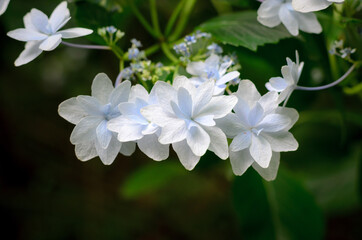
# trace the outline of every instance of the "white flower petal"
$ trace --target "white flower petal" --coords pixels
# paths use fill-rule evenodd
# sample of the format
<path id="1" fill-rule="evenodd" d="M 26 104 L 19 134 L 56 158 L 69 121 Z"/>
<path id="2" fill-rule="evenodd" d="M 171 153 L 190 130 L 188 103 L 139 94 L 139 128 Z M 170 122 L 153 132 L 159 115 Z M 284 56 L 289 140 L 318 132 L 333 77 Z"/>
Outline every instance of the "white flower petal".
<path id="1" fill-rule="evenodd" d="M 263 168 L 258 165 L 257 163 L 253 163 L 252 165 L 253 167 L 265 180 L 270 181 L 274 180 L 276 178 L 279 166 L 280 160 L 280 153 L 276 152 L 273 152 L 272 155 L 269 166 L 267 168 Z"/>
<path id="2" fill-rule="evenodd" d="M 190 148 L 187 143 L 186 140 L 183 140 L 183 141 L 171 144 L 178 157 L 183 166 L 188 170 L 192 170 L 196 166 L 200 159 L 200 157 L 195 155 Z"/>
<path id="3" fill-rule="evenodd" d="M 213 152 L 219 157 L 224 160 L 228 158 L 229 155 L 228 150 L 228 144 L 227 139 L 225 134 L 222 130 L 217 127 L 204 127 L 204 129 L 210 137 L 211 143 L 210 141 L 210 145 L 208 149 Z"/>
<path id="4" fill-rule="evenodd" d="M 216 85 L 219 86 L 225 84 L 234 79 L 240 76 L 240 73 L 237 71 L 234 71 L 230 72 L 223 76 L 219 79 L 216 81 Z"/>
<path id="5" fill-rule="evenodd" d="M 253 83 L 249 80 L 241 80 L 239 84 L 239 86 L 237 92 L 235 93 L 237 97 L 245 100 L 246 101 L 253 101 L 251 102 L 257 101 L 259 100 L 261 96 L 260 94 Z"/>
<path id="6" fill-rule="evenodd" d="M 30 13 L 32 23 L 37 29 L 39 31 L 45 34 L 51 34 L 55 32 L 52 32 L 48 24 L 48 17 L 42 12 L 37 9 L 35 9 L 33 8 Z"/>
<path id="7" fill-rule="evenodd" d="M 299 27 L 297 19 L 295 17 L 295 12 L 289 9 L 287 4 L 282 4 L 279 10 L 279 17 L 281 21 L 287 29 L 293 36 L 297 36 L 299 33 L 298 27 L 299 29 Z"/>
<path id="8" fill-rule="evenodd" d="M 295 16 L 297 18 L 299 26 L 299 29 L 305 32 L 318 34 L 322 32 L 322 27 L 318 21 L 318 20 L 315 14 L 313 13 L 296 13 Z"/>
<path id="9" fill-rule="evenodd" d="M 41 43 L 39 47 L 41 49 L 44 51 L 51 51 L 55 49 L 61 42 L 61 35 L 59 34 L 54 35 L 50 36 Z"/>
<path id="10" fill-rule="evenodd" d="M 254 160 L 250 154 L 248 149 L 247 149 L 240 151 L 236 152 L 230 151 L 230 160 L 232 167 L 232 169 L 235 175 L 239 176 L 243 175 L 248 168 L 254 163 Z"/>
<path id="11" fill-rule="evenodd" d="M 236 104 L 238 100 L 237 97 L 233 96 L 214 96 L 207 104 L 202 107 L 200 112 L 196 115 L 198 117 L 210 115 L 214 115 L 214 119 L 218 119 L 224 117 L 228 114 L 229 114 Z"/>
<path id="12" fill-rule="evenodd" d="M 115 88 L 112 92 L 109 97 L 109 101 L 112 105 L 113 106 L 117 106 L 119 103 L 128 101 L 131 87 L 131 85 L 130 81 L 126 80 L 127 81 L 124 81 Z"/>
<path id="13" fill-rule="evenodd" d="M 70 13 L 68 8 L 67 7 L 67 2 L 65 1 L 63 1 L 55 8 L 51 15 L 49 19 L 49 23 L 51 26 L 53 32 L 55 32 L 59 29 L 64 25 L 63 22 L 70 17 Z"/>
<path id="14" fill-rule="evenodd" d="M 181 87 L 185 88 L 191 95 L 194 95 L 196 91 L 196 89 L 195 87 L 187 77 L 183 76 L 177 76 L 173 81 L 173 85 L 171 86 L 177 90 Z"/>
<path id="15" fill-rule="evenodd" d="M 58 110 L 59 115 L 71 123 L 75 124 L 79 123 L 81 119 L 88 115 L 80 105 L 76 99 L 75 97 L 69 99 L 64 101 L 59 105 Z"/>
<path id="16" fill-rule="evenodd" d="M 125 142 L 134 141 L 141 139 L 143 137 L 142 130 L 144 129 L 144 125 L 139 124 L 130 122 L 126 123 L 122 121 L 123 117 L 124 116 L 120 116 L 120 117 L 115 118 L 108 121 L 107 128 L 111 131 L 118 133 L 117 139 L 121 142 Z"/>
<path id="17" fill-rule="evenodd" d="M 173 121 L 168 122 L 168 124 L 162 127 L 161 135 L 159 137 L 159 142 L 162 144 L 168 144 L 181 141 L 185 139 L 187 137 L 187 133 L 188 133 L 186 124 L 184 120 L 178 119 L 173 119 Z"/>
<path id="18" fill-rule="evenodd" d="M 104 165 L 108 165 L 112 164 L 115 159 L 120 151 L 122 143 L 120 143 L 117 139 L 113 137 L 110 142 L 107 148 L 108 149 L 103 149 L 98 142 L 99 141 L 95 141 L 95 145 L 97 153 Z"/>
<path id="19" fill-rule="evenodd" d="M 11 0 L 0 0 L 0 15 L 2 15 L 6 10 L 10 1 Z"/>
<path id="20" fill-rule="evenodd" d="M 23 28 L 19 28 L 11 31 L 7 33 L 8 36 L 19 41 L 25 41 L 23 42 L 38 40 L 43 40 L 47 38 L 48 36 L 44 34 L 34 30 L 30 29 Z"/>
<path id="21" fill-rule="evenodd" d="M 148 124 L 146 128 L 143 129 L 142 134 L 144 135 L 148 135 L 153 134 L 159 131 L 160 129 L 160 127 L 158 125 L 151 123 L 149 124 Z"/>
<path id="22" fill-rule="evenodd" d="M 200 76 L 204 74 L 205 65 L 206 64 L 201 61 L 196 61 L 198 62 L 191 62 L 187 65 L 186 70 L 188 73 L 194 76 Z"/>
<path id="23" fill-rule="evenodd" d="M 310 12 L 318 11 L 327 8 L 330 4 L 331 6 L 332 2 L 325 0 L 293 0 L 292 3 L 292 5 L 295 10 L 303 13 Z"/>
<path id="24" fill-rule="evenodd" d="M 270 91 L 275 91 L 280 92 L 284 90 L 285 90 L 288 85 L 288 84 L 284 78 L 278 77 L 273 77 L 272 79 L 271 77 L 268 83 L 266 83 L 266 88 Z"/>
<path id="25" fill-rule="evenodd" d="M 220 128 L 225 133 L 227 137 L 232 138 L 234 137 L 242 131 L 244 131 L 245 128 L 244 127 L 240 122 L 240 120 L 237 116 L 237 115 L 233 113 L 230 113 L 225 116 L 225 117 L 218 119 L 215 120 L 216 124 L 216 126 Z"/>
<path id="26" fill-rule="evenodd" d="M 121 146 L 120 153 L 124 155 L 125 156 L 130 156 L 135 152 L 136 146 L 136 142 L 125 142 L 121 144 Z"/>
<path id="27" fill-rule="evenodd" d="M 289 125 L 284 128 L 283 131 L 289 131 L 294 124 L 296 123 L 299 118 L 299 114 L 298 113 L 295 109 L 291 108 L 282 107 L 278 107 L 275 112 L 276 114 L 280 114 L 284 116 L 287 116 L 290 120 L 290 121 Z"/>
<path id="28" fill-rule="evenodd" d="M 175 116 L 168 112 L 164 111 L 164 110 L 161 106 L 155 105 L 148 105 L 150 106 L 143 107 L 140 111 L 143 117 L 144 117 L 149 121 L 156 124 L 161 127 L 163 127 L 174 120 L 175 118 Z"/>
<path id="29" fill-rule="evenodd" d="M 265 115 L 270 113 L 275 110 L 278 106 L 279 105 L 278 100 L 279 94 L 278 96 L 277 92 L 273 91 L 274 92 L 269 92 L 264 95 L 260 98 L 258 102 L 262 107 Z"/>
<path id="30" fill-rule="evenodd" d="M 257 136 L 254 134 L 252 134 L 252 141 L 249 149 L 250 153 L 253 158 L 261 167 L 266 168 L 269 166 L 270 161 L 272 154 L 272 153 L 271 147 L 267 140 L 263 137 L 261 135 Z"/>
<path id="31" fill-rule="evenodd" d="M 79 28 L 80 27 L 76 28 L 72 28 L 60 31 L 57 32 L 57 33 L 62 35 L 62 38 L 67 39 L 80 37 L 92 34 L 93 32 L 93 30 L 84 28 Z"/>
<path id="32" fill-rule="evenodd" d="M 159 104 L 165 111 L 172 112 L 172 109 L 170 103 L 172 101 L 176 101 L 177 97 L 177 92 L 175 88 L 174 88 L 169 84 L 162 81 L 157 81 L 153 88 L 156 94 Z"/>
<path id="33" fill-rule="evenodd" d="M 71 134 L 70 139 L 70 140 L 72 144 L 77 144 L 91 141 L 91 140 L 95 139 L 96 135 L 96 129 L 103 119 L 99 117 L 93 116 L 87 116 L 82 119 L 74 128 Z"/>
<path id="34" fill-rule="evenodd" d="M 298 143 L 294 137 L 290 132 L 280 132 L 278 133 L 262 133 L 262 135 L 269 143 L 273 152 L 283 152 L 294 151 L 298 149 Z"/>
<path id="35" fill-rule="evenodd" d="M 102 106 L 98 99 L 95 98 L 90 96 L 80 95 L 76 98 L 76 99 L 80 105 L 84 110 L 86 112 L 90 115 L 97 116 L 102 116 L 104 115 L 101 109 Z"/>
<path id="36" fill-rule="evenodd" d="M 90 142 L 76 144 L 75 147 L 75 153 L 77 158 L 82 161 L 87 161 L 97 156 L 98 156 L 95 146 L 94 141 L 90 141 Z"/>
<path id="37" fill-rule="evenodd" d="M 289 125 L 291 121 L 289 117 L 284 115 L 278 114 L 269 114 L 259 123 L 258 128 L 258 129 L 262 129 L 263 132 L 276 132 L 281 131 L 289 126 Z"/>
<path id="38" fill-rule="evenodd" d="M 31 18 L 31 14 L 30 12 L 26 14 L 23 18 L 24 25 L 26 29 L 33 30 L 38 32 L 37 28 L 33 25 Z"/>
<path id="39" fill-rule="evenodd" d="M 100 146 L 104 149 L 106 149 L 108 146 L 110 142 L 113 135 L 109 130 L 108 132 L 107 125 L 107 121 L 105 120 L 103 120 L 98 126 L 96 129 L 97 140 Z"/>
<path id="40" fill-rule="evenodd" d="M 199 115 L 200 112 L 200 110 L 201 112 L 205 105 L 209 103 L 213 95 L 214 87 L 214 81 L 210 80 L 200 85 L 197 89 L 197 94 L 196 92 L 193 96 L 192 94 L 193 100 L 193 114 L 195 115 Z"/>
<path id="41" fill-rule="evenodd" d="M 261 105 L 257 102 L 254 107 L 250 110 L 248 118 L 249 125 L 254 127 L 255 126 L 261 121 L 264 115 L 264 110 Z"/>
<path id="42" fill-rule="evenodd" d="M 129 102 L 136 102 L 136 99 L 141 99 L 146 102 L 148 102 L 148 99 L 149 95 L 147 91 L 142 85 L 138 84 L 133 86 L 132 85 L 129 97 Z"/>
<path id="43" fill-rule="evenodd" d="M 233 140 L 230 145 L 230 150 L 234 152 L 237 152 L 249 147 L 251 143 L 251 135 L 252 135 L 250 131 L 246 131 L 239 133 Z"/>
<path id="44" fill-rule="evenodd" d="M 30 41 L 25 44 L 25 49 L 24 49 L 16 60 L 15 62 L 15 66 L 17 66 L 17 67 L 28 63 L 33 60 L 37 57 L 42 53 L 42 51 L 39 47 L 41 43 L 41 41 Z"/>
<path id="45" fill-rule="evenodd" d="M 267 0 L 262 3 L 259 8 L 257 12 L 258 15 L 257 20 L 262 24 L 268 27 L 275 27 L 281 23 L 281 22 L 278 15 L 279 9 L 281 5 L 281 1 L 277 0 Z"/>
<path id="46" fill-rule="evenodd" d="M 107 75 L 103 73 L 98 73 L 100 74 L 97 74 L 93 81 L 91 88 L 92 96 L 98 99 L 102 105 L 109 103 L 108 102 L 108 99 L 110 95 L 114 88 L 112 82 Z"/>
<path id="47" fill-rule="evenodd" d="M 169 144 L 164 145 L 158 142 L 158 136 L 155 134 L 150 134 L 152 135 L 147 135 L 145 136 L 141 139 L 137 141 L 138 146 L 143 153 L 144 153 L 150 158 L 156 161 L 161 161 L 167 159 L 169 155 Z"/>
<path id="48" fill-rule="evenodd" d="M 193 103 L 192 98 L 188 91 L 185 88 L 181 87 L 178 90 L 177 95 L 178 93 L 178 105 L 183 114 L 185 114 L 185 116 L 191 117 L 192 115 L 192 109 Z"/>
<path id="49" fill-rule="evenodd" d="M 203 116 L 194 118 L 194 121 L 204 126 L 215 126 L 216 124 L 214 120 L 214 116 L 212 115 L 205 115 L 207 116 Z"/>
<path id="50" fill-rule="evenodd" d="M 210 143 L 210 137 L 204 129 L 198 125 L 193 125 L 189 130 L 186 138 L 187 142 L 187 143 L 193 152 L 196 156 L 200 156 L 204 155 L 209 147 Z"/>

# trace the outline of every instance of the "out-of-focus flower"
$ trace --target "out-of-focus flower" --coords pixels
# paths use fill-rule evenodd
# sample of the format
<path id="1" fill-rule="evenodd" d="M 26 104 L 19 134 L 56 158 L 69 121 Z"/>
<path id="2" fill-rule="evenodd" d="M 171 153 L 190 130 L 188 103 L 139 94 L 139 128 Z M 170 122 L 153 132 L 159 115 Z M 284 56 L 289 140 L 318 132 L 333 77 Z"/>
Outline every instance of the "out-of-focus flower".
<path id="1" fill-rule="evenodd" d="M 70 137 L 71 143 L 75 145 L 75 151 L 77 158 L 82 161 L 86 161 L 98 156 L 105 165 L 111 164 L 119 153 L 129 156 L 135 151 L 135 142 L 130 142 L 122 143 L 117 140 L 117 135 L 107 129 L 107 122 L 121 115 L 117 105 L 128 101 L 131 85 L 130 81 L 125 81 L 114 88 L 111 81 L 106 74 L 101 73 L 96 76 L 92 84 L 92 96 L 80 96 L 69 99 L 61 103 L 58 110 L 60 116 L 72 123 L 76 125 Z"/>
<path id="2" fill-rule="evenodd" d="M 2 15 L 6 10 L 10 1 L 11 0 L 0 0 L 0 15 Z"/>
<path id="3" fill-rule="evenodd" d="M 61 28 L 70 20 L 70 15 L 69 10 L 67 7 L 67 2 L 64 1 L 58 5 L 49 18 L 44 13 L 37 9 L 33 9 L 24 16 L 24 24 L 25 28 L 18 29 L 8 32 L 8 36 L 17 40 L 26 42 L 25 49 L 15 61 L 15 66 L 19 66 L 27 63 L 33 60 L 43 52 L 41 51 L 52 51 L 60 44 L 63 38 L 67 39 L 79 37 L 91 34 L 94 31 L 84 28 L 74 28 L 58 31 Z"/>
<path id="4" fill-rule="evenodd" d="M 293 36 L 297 36 L 299 33 L 299 29 L 305 32 L 312 33 L 322 33 L 322 28 L 317 19 L 314 13 L 304 13 L 298 12 L 293 8 L 291 0 L 267 0 L 262 3 L 257 12 L 258 16 L 257 18 L 260 23 L 268 27 L 272 28 L 278 26 L 281 22 Z"/>
<path id="5" fill-rule="evenodd" d="M 292 0 L 292 5 L 295 10 L 303 13 L 310 12 L 319 11 L 324 9 L 334 3 L 342 3 L 345 1 L 343 0 Z"/>

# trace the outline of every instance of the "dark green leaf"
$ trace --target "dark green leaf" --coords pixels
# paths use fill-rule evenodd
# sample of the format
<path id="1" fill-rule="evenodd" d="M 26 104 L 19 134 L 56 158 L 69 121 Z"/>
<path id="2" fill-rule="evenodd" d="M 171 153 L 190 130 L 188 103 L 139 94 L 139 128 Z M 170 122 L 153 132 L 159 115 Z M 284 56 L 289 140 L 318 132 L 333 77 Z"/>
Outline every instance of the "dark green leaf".
<path id="1" fill-rule="evenodd" d="M 269 28 L 264 26 L 257 21 L 257 15 L 255 11 L 243 11 L 245 12 L 240 12 L 221 16 L 213 19 L 201 25 L 199 28 L 203 31 L 211 33 L 215 38 L 225 44 L 230 44 L 236 46 L 242 46 L 255 51 L 259 45 L 261 46 L 267 43 L 277 43 L 281 39 L 285 38 L 292 37 L 285 28 L 286 27 L 280 25 L 274 28 Z"/>

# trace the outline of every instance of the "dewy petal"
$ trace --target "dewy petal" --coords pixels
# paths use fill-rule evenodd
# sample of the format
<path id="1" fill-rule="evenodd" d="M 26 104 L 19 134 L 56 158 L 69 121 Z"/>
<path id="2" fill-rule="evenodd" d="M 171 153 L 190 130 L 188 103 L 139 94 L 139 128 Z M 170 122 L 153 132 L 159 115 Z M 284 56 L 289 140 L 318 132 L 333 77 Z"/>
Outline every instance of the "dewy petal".
<path id="1" fill-rule="evenodd" d="M 169 145 L 164 145 L 158 142 L 158 136 L 155 134 L 150 134 L 152 135 L 147 135 L 145 136 L 141 139 L 137 141 L 138 146 L 143 153 L 144 153 L 150 158 L 156 161 L 161 161 L 167 159 L 169 155 Z"/>
<path id="2" fill-rule="evenodd" d="M 103 119 L 99 117 L 93 116 L 89 116 L 84 118 L 75 126 L 75 127 L 72 132 L 70 138 L 71 143 L 73 144 L 77 144 L 91 141 L 92 140 L 96 137 L 96 129 Z"/>
<path id="3" fill-rule="evenodd" d="M 234 152 L 237 152 L 249 147 L 251 143 L 251 135 L 252 135 L 250 131 L 245 131 L 240 133 L 235 137 L 230 145 L 230 150 Z"/>
<path id="4" fill-rule="evenodd" d="M 243 80 L 241 81 L 240 81 L 238 89 L 236 93 L 235 93 L 237 97 L 246 100 L 244 101 L 249 101 L 254 102 L 259 100 L 261 96 L 260 94 L 253 83 L 249 80 Z"/>
<path id="5" fill-rule="evenodd" d="M 109 97 L 114 88 L 113 87 L 112 81 L 109 78 L 105 73 L 100 73 L 98 74 L 97 74 L 93 81 L 91 88 L 92 96 L 98 99 L 100 102 L 103 105 L 108 103 Z"/>
<path id="6" fill-rule="evenodd" d="M 191 170 L 196 166 L 200 159 L 200 157 L 195 155 L 190 148 L 187 143 L 186 140 L 183 140 L 183 141 L 171 144 L 178 157 L 183 166 L 188 170 Z"/>
<path id="7" fill-rule="evenodd" d="M 192 98 L 188 91 L 185 88 L 181 87 L 178 90 L 178 106 L 185 116 L 191 117 L 192 115 L 192 109 L 193 103 Z"/>
<path id="8" fill-rule="evenodd" d="M 130 156 L 135 152 L 136 146 L 136 142 L 125 142 L 121 144 L 121 146 L 120 153 L 126 156 Z"/>
<path id="9" fill-rule="evenodd" d="M 277 133 L 262 133 L 262 136 L 268 141 L 271 146 L 271 149 L 275 152 L 284 152 L 293 151 L 297 150 L 298 146 L 298 143 L 294 137 L 290 132 L 281 132 Z"/>
<path id="10" fill-rule="evenodd" d="M 98 126 L 96 129 L 97 140 L 100 146 L 104 149 L 106 149 L 108 146 L 110 142 L 112 137 L 112 133 L 107 129 L 107 121 L 105 120 L 103 120 Z"/>
<path id="11" fill-rule="evenodd" d="M 126 80 L 127 81 L 124 81 L 115 88 L 111 93 L 109 97 L 109 101 L 112 105 L 113 106 L 117 106 L 119 103 L 128 101 L 131 87 L 131 85 L 130 81 Z"/>
<path id="12" fill-rule="evenodd" d="M 208 103 L 201 108 L 199 113 L 195 116 L 199 117 L 203 116 L 212 115 L 214 116 L 214 119 L 218 119 L 224 117 L 228 114 L 229 114 L 236 104 L 238 100 L 237 97 L 233 96 L 214 96 Z"/>
<path id="13" fill-rule="evenodd" d="M 230 160 L 232 167 L 232 169 L 235 175 L 239 176 L 243 175 L 248 168 L 254 163 L 254 160 L 250 154 L 248 149 L 247 149 L 240 151 L 236 152 L 230 151 Z"/>
<path id="14" fill-rule="evenodd" d="M 66 30 L 58 31 L 57 33 L 62 35 L 62 38 L 67 39 L 80 37 L 92 34 L 93 32 L 94 31 L 89 29 L 83 28 L 71 28 Z"/>
<path id="15" fill-rule="evenodd" d="M 75 147 L 75 153 L 78 159 L 82 161 L 87 161 L 97 156 L 98 155 L 95 146 L 94 141 L 90 141 L 90 142 L 76 144 Z"/>
<path id="16" fill-rule="evenodd" d="M 17 66 L 17 67 L 28 63 L 33 60 L 37 57 L 42 53 L 42 51 L 39 47 L 41 43 L 41 41 L 30 41 L 25 44 L 25 48 L 23 51 L 16 60 L 15 62 L 15 66 Z"/>
<path id="17" fill-rule="evenodd" d="M 299 25 L 299 29 L 305 32 L 318 34 L 322 32 L 322 27 L 318 21 L 318 20 L 315 14 L 313 13 L 295 13 L 295 17 L 297 18 Z"/>
<path id="18" fill-rule="evenodd" d="M 84 110 L 79 104 L 75 97 L 69 99 L 64 101 L 59 105 L 58 110 L 59 115 L 63 118 L 71 123 L 76 124 L 78 124 L 82 118 L 83 118 L 88 115 Z"/>
<path id="19" fill-rule="evenodd" d="M 293 0 L 292 3 L 293 8 L 297 11 L 300 12 L 304 13 L 309 12 L 313 12 L 321 10 L 326 8 L 333 3 L 326 0 Z"/>
<path id="20" fill-rule="evenodd" d="M 0 0 L 0 15 L 2 15 L 6 10 L 10 1 L 11 0 Z"/>
<path id="21" fill-rule="evenodd" d="M 270 145 L 267 140 L 263 137 L 261 135 L 257 136 L 254 134 L 252 134 L 252 140 L 251 145 L 249 149 L 250 153 L 253 158 L 261 167 L 266 168 L 269 166 L 270 161 L 272 154 L 271 146 Z"/>
<path id="22" fill-rule="evenodd" d="M 210 139 L 211 141 L 208 149 L 213 152 L 220 158 L 224 160 L 228 158 L 229 155 L 228 150 L 228 144 L 227 139 L 225 134 L 222 130 L 217 127 L 204 127 L 204 129 L 210 137 Z"/>
<path id="23" fill-rule="evenodd" d="M 46 39 L 40 44 L 39 48 L 45 51 L 51 51 L 55 49 L 61 42 L 61 34 L 57 34 L 50 36 Z"/>
<path id="24" fill-rule="evenodd" d="M 60 29 L 63 24 L 64 21 L 70 17 L 70 13 L 68 8 L 67 7 L 67 2 L 65 1 L 63 1 L 55 8 L 51 15 L 49 19 L 49 23 L 51 26 L 53 32 L 55 32 L 59 29 Z"/>
<path id="25" fill-rule="evenodd" d="M 226 135 L 227 137 L 232 138 L 233 138 L 238 134 L 245 129 L 243 125 L 240 122 L 240 120 L 235 113 L 230 113 L 225 116 L 225 117 L 218 119 L 215 120 L 216 124 L 216 126 L 220 128 Z"/>
<path id="26" fill-rule="evenodd" d="M 118 142 L 116 138 L 113 137 L 111 140 L 107 149 L 103 149 L 98 142 L 99 141 L 95 141 L 95 145 L 97 153 L 103 163 L 103 164 L 108 165 L 112 164 L 115 159 L 120 151 L 122 143 Z"/>
<path id="27" fill-rule="evenodd" d="M 193 113 L 195 116 L 200 114 L 200 110 L 201 112 L 205 105 L 209 103 L 213 95 L 214 87 L 214 81 L 212 80 L 210 80 L 200 85 L 197 89 L 197 93 L 193 95 L 192 94 L 193 100 Z"/>
<path id="28" fill-rule="evenodd" d="M 180 142 L 186 138 L 188 133 L 186 124 L 184 120 L 178 119 L 173 119 L 173 121 L 168 122 L 168 124 L 162 127 L 161 135 L 159 137 L 159 142 L 162 144 L 168 144 L 176 142 Z"/>
<path id="29" fill-rule="evenodd" d="M 198 125 L 193 125 L 189 130 L 186 138 L 187 142 L 187 143 L 193 152 L 196 156 L 200 156 L 204 155 L 209 147 L 210 143 L 210 137 L 204 129 Z"/>
<path id="30" fill-rule="evenodd" d="M 37 9 L 35 9 L 33 8 L 30 13 L 31 19 L 33 26 L 35 26 L 37 30 L 41 32 L 46 34 L 50 34 L 54 33 L 50 28 L 48 22 L 48 18 L 44 13 Z"/>
<path id="31" fill-rule="evenodd" d="M 258 129 L 262 129 L 263 132 L 276 132 L 281 131 L 287 127 L 288 127 L 291 121 L 290 118 L 284 115 L 278 114 L 269 114 L 259 123 L 258 128 Z"/>
<path id="32" fill-rule="evenodd" d="M 23 41 L 27 42 L 28 41 L 39 40 L 43 40 L 47 38 L 48 36 L 44 34 L 34 30 L 30 29 L 23 28 L 19 28 L 11 31 L 7 33 L 8 36 L 19 41 Z"/>
<path id="33" fill-rule="evenodd" d="M 279 10 L 279 17 L 281 21 L 287 29 L 293 36 L 297 36 L 299 33 L 299 25 L 297 20 L 295 17 L 295 11 L 291 10 L 288 8 L 288 4 L 282 4 Z"/>
<path id="34" fill-rule="evenodd" d="M 265 180 L 270 181 L 274 180 L 276 178 L 279 166 L 280 160 L 280 153 L 276 152 L 273 152 L 272 155 L 269 166 L 267 168 L 263 168 L 258 165 L 257 163 L 253 163 L 252 165 L 253 167 Z"/>

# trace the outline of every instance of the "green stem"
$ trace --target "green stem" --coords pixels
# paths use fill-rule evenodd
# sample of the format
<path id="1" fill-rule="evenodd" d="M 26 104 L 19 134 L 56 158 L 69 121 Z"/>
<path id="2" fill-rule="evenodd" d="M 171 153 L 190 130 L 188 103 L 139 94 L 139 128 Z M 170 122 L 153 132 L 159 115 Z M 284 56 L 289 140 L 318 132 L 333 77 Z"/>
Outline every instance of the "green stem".
<path id="1" fill-rule="evenodd" d="M 132 10 L 136 17 L 144 27 L 153 37 L 158 38 L 160 37 L 157 33 L 148 22 L 142 15 L 137 8 L 135 4 L 134 4 L 132 0 L 130 4 Z"/>
<path id="2" fill-rule="evenodd" d="M 184 3 L 183 11 L 178 22 L 174 32 L 173 33 L 169 38 L 169 39 L 171 42 L 179 38 L 179 37 L 182 33 L 183 32 L 192 10 L 196 0 L 186 0 L 185 5 Z"/>
<path id="3" fill-rule="evenodd" d="M 156 2 L 155 0 L 150 0 L 150 10 L 151 18 L 153 26 L 153 30 L 154 29 L 157 36 L 162 37 L 162 35 L 158 19 L 157 9 Z"/>
<path id="4" fill-rule="evenodd" d="M 173 55 L 169 48 L 167 43 L 163 42 L 162 44 L 161 42 L 161 48 L 164 53 L 173 63 L 177 63 L 179 61 L 177 57 Z"/>
<path id="5" fill-rule="evenodd" d="M 142 86 L 144 86 L 144 87 L 149 93 L 149 88 L 147 84 L 142 78 L 139 74 L 136 74 L 138 79 Z"/>
<path id="6" fill-rule="evenodd" d="M 185 0 L 181 0 L 183 1 L 180 1 L 176 8 L 174 10 L 167 24 L 165 32 L 165 36 L 169 36 L 170 33 L 180 13 L 185 2 Z"/>

